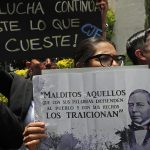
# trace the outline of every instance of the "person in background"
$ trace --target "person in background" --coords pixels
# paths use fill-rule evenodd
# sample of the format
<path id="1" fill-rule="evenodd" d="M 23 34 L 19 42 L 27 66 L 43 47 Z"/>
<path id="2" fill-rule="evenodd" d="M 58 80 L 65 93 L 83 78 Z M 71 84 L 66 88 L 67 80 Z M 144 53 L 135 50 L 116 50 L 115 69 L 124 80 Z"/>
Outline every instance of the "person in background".
<path id="1" fill-rule="evenodd" d="M 32 97 L 32 88 L 33 90 L 32 84 L 30 80 L 27 80 L 20 76 L 15 74 L 10 74 L 4 71 L 5 70 L 0 70 L 0 93 L 4 95 L 8 99 L 8 103 L 6 104 L 0 102 L 0 133 L 1 131 L 0 138 L 0 149 L 3 150 L 3 149 L 7 150 L 11 149 L 15 149 L 19 148 L 22 144 L 23 142 L 23 138 L 22 134 L 25 126 L 24 123 L 29 107 L 31 103 Z"/>
<path id="2" fill-rule="evenodd" d="M 36 59 L 32 59 L 31 61 L 27 61 L 26 63 L 26 67 L 28 68 L 27 78 L 31 78 L 35 75 L 40 75 L 41 74 L 41 70 L 46 66 L 42 65 L 40 61 Z"/>
<path id="3" fill-rule="evenodd" d="M 125 56 L 123 55 L 117 55 L 117 52 L 115 48 L 114 44 L 107 40 L 102 38 L 90 38 L 82 41 L 77 50 L 75 55 L 75 59 L 76 67 L 110 67 L 119 66 L 123 65 L 125 58 Z M 23 134 L 24 138 L 24 144 L 31 150 L 35 150 L 37 145 L 38 144 L 39 144 L 41 139 L 46 138 L 47 138 L 47 135 L 45 133 L 45 123 L 43 122 L 30 122 L 26 127 Z M 70 141 L 69 138 L 68 141 Z"/>
<path id="4" fill-rule="evenodd" d="M 150 64 L 150 28 L 148 28 L 145 33 L 144 39 L 145 41 L 144 54 L 145 58 L 146 57 L 148 64 Z"/>
<path id="5" fill-rule="evenodd" d="M 57 66 L 55 62 L 51 61 L 51 59 L 50 58 L 46 58 L 44 62 L 43 63 L 45 67 L 43 68 L 46 69 L 57 69 Z"/>
<path id="6" fill-rule="evenodd" d="M 52 62 L 50 58 L 46 58 L 44 62 L 43 62 L 46 69 L 51 69 Z"/>
<path id="7" fill-rule="evenodd" d="M 127 54 L 135 66 L 136 65 L 145 65 L 150 63 L 150 46 L 149 37 L 148 39 L 149 35 L 150 29 L 147 29 L 147 33 L 145 30 L 142 30 L 134 34 L 127 40 L 126 47 Z"/>
<path id="8" fill-rule="evenodd" d="M 126 48 L 127 54 L 130 59 L 134 65 L 145 65 L 147 63 L 146 58 L 143 54 L 144 50 L 144 42 L 145 44 L 144 40 L 145 30 L 142 30 L 138 32 L 133 34 L 127 41 L 126 46 Z"/>
<path id="9" fill-rule="evenodd" d="M 149 35 L 150 37 L 150 28 L 148 28 L 147 30 L 146 28 L 144 39 L 145 43 L 147 40 L 147 43 L 150 39 Z"/>
<path id="10" fill-rule="evenodd" d="M 27 74 L 27 78 L 31 78 L 31 80 L 33 76 L 36 75 L 40 75 L 42 72 L 42 70 L 47 69 L 56 69 L 57 68 L 56 64 L 52 62 L 50 58 L 46 58 L 44 62 L 43 60 L 43 62 L 37 59 L 32 59 L 31 61 L 27 61 L 26 63 L 26 67 L 29 69 Z"/>

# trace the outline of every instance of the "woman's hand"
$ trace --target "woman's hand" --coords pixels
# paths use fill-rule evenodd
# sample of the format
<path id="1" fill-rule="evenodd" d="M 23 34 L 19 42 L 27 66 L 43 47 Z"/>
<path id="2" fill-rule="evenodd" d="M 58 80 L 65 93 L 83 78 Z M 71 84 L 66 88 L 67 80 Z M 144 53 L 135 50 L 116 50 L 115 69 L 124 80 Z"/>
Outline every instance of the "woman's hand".
<path id="1" fill-rule="evenodd" d="M 23 133 L 24 139 L 23 139 L 25 146 L 26 146 L 30 149 L 28 150 L 36 150 L 36 146 L 40 143 L 40 139 L 48 138 L 47 137 L 47 135 L 45 133 L 45 123 L 43 122 L 32 122 L 28 124 L 25 128 L 25 129 Z"/>

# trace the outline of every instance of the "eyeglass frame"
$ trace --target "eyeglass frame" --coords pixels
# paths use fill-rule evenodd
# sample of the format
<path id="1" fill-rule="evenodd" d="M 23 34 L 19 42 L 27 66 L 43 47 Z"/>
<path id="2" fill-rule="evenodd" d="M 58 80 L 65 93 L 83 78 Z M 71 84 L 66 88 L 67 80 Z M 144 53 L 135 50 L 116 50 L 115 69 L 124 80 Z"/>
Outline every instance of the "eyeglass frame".
<path id="1" fill-rule="evenodd" d="M 90 61 L 89 60 L 96 58 L 98 58 L 98 59 L 100 63 L 103 67 L 108 67 L 112 66 L 113 61 L 116 61 L 117 63 L 116 58 L 117 57 L 121 56 L 121 58 L 123 58 L 121 63 L 124 63 L 126 58 L 125 55 L 115 55 L 113 56 L 109 54 L 97 54 L 99 55 L 95 55 L 90 57 L 85 61 L 86 63 Z M 112 60 L 109 66 L 106 66 L 101 63 L 100 57 L 104 55 L 106 55 L 111 57 L 112 59 Z M 122 65 L 123 64 L 119 65 L 122 66 Z"/>

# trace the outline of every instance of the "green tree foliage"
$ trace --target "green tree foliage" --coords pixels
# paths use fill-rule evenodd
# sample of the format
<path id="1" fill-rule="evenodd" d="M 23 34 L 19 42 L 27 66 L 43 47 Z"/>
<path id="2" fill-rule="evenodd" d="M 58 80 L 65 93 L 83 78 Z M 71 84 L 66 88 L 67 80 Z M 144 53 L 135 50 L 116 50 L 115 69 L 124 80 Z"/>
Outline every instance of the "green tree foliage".
<path id="1" fill-rule="evenodd" d="M 116 20 L 115 19 L 115 14 L 111 8 L 110 7 L 107 13 L 106 21 L 108 25 L 106 32 L 107 36 L 106 34 L 108 40 L 111 40 L 114 32 L 113 31 L 114 25 Z"/>
<path id="2" fill-rule="evenodd" d="M 150 27 L 150 0 L 145 0 L 145 10 L 146 16 L 145 23 L 145 27 L 146 29 Z"/>
<path id="3" fill-rule="evenodd" d="M 123 65 L 128 66 L 133 65 L 132 61 L 130 59 L 126 53 L 125 55 L 126 59 L 125 60 L 125 64 Z"/>
<path id="4" fill-rule="evenodd" d="M 73 68 L 74 66 L 74 60 L 70 58 L 66 59 L 65 58 L 63 59 L 58 61 L 56 64 L 59 69 L 68 68 Z"/>
<path id="5" fill-rule="evenodd" d="M 5 96 L 0 93 L 0 102 L 7 104 L 8 100 Z"/>

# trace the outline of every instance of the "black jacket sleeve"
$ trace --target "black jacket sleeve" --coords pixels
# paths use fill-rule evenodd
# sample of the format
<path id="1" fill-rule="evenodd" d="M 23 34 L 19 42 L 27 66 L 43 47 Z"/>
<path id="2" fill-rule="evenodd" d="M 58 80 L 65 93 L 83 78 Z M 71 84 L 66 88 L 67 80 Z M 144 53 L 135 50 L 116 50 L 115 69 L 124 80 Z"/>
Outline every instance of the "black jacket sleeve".
<path id="1" fill-rule="evenodd" d="M 7 72 L 1 71 L 0 72 L 0 93 L 4 94 L 8 99 L 8 105 L 1 103 L 0 104 L 0 148 L 7 149 L 15 149 L 19 148 L 22 144 L 23 142 L 23 138 L 22 134 L 24 129 L 23 122 L 25 117 L 27 113 L 32 100 L 32 82 L 29 80 L 24 79 L 24 78 L 14 74 L 12 75 L 8 74 Z"/>
<path id="2" fill-rule="evenodd" d="M 29 108 L 31 104 L 31 102 L 33 99 L 33 85 L 31 80 L 27 79 L 25 79 L 25 78 L 15 74 L 12 74 L 13 78 L 13 80 L 10 93 L 10 99 L 8 104 L 10 109 L 18 116 L 19 116 L 22 121 L 24 121 L 25 118 Z"/>
<path id="3" fill-rule="evenodd" d="M 10 97 L 10 93 L 11 87 L 13 80 L 12 76 L 6 72 L 2 70 L 0 70 L 0 93 L 1 93 L 8 98 Z"/>
<path id="4" fill-rule="evenodd" d="M 23 127 L 22 124 L 17 116 L 4 104 L 0 103 L 0 134 L 1 132 L 0 137 L 0 148 L 7 149 L 11 149 L 9 148 L 14 149 L 18 148 L 22 145 L 23 141 L 23 137 L 22 135 L 23 131 Z"/>

